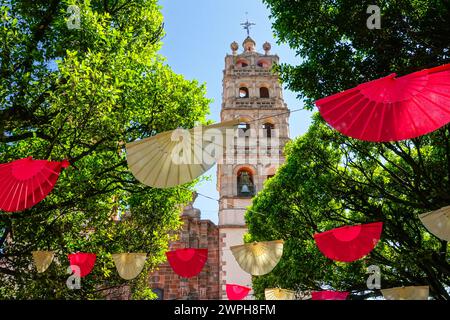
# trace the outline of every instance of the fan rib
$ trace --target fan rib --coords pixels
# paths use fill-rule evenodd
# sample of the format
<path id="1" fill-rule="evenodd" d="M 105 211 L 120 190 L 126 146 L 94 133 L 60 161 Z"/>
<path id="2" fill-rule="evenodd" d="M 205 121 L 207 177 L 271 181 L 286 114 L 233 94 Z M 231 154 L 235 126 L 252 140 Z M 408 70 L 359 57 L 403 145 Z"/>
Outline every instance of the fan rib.
<path id="1" fill-rule="evenodd" d="M 156 146 L 158 143 L 157 141 L 149 143 L 149 144 L 145 146 L 148 148 L 141 148 L 137 149 L 137 146 L 133 145 L 128 145 L 126 151 L 127 149 L 127 162 L 130 167 L 132 167 L 141 162 L 145 159 L 149 158 L 153 158 L 156 154 L 161 153 Z M 146 145 L 140 145 L 142 146 L 140 147 L 144 146 Z"/>
<path id="2" fill-rule="evenodd" d="M 2 199 L 0 203 L 2 208 L 7 206 L 6 205 L 7 199 L 8 199 L 13 187 L 14 187 L 15 181 L 11 180 L 10 180 L 6 186 L 1 192 L 2 192 L 0 195 L 0 199 Z"/>
<path id="3" fill-rule="evenodd" d="M 423 97 L 422 98 L 426 100 L 437 107 L 440 111 L 443 111 L 447 113 L 448 114 L 450 114 L 450 110 L 448 110 L 430 99 L 428 96 L 422 93 L 419 94 Z"/>
<path id="4" fill-rule="evenodd" d="M 346 132 L 351 132 L 354 125 L 357 121 L 358 119 L 365 110 L 365 108 L 370 104 L 374 102 L 372 100 L 371 102 L 368 98 L 366 104 L 362 107 L 360 109 L 357 114 L 353 119 L 349 125 L 348 124 Z"/>
<path id="5" fill-rule="evenodd" d="M 346 110 L 337 118 L 332 121 L 338 124 L 340 120 L 347 116 L 349 112 L 353 111 L 353 108 L 346 108 Z M 355 106 L 366 99 L 363 95 L 355 96 L 356 97 L 358 97 L 358 100 L 354 102 L 353 106 Z"/>
<path id="6" fill-rule="evenodd" d="M 346 103 L 350 101 L 355 98 L 358 98 L 359 101 L 360 97 L 356 94 L 358 93 L 356 92 L 353 94 L 349 94 L 348 93 L 349 97 L 333 106 L 322 113 L 323 115 L 324 116 L 325 116 L 330 113 L 334 111 L 342 106 Z M 348 94 L 343 95 L 344 96 Z"/>
<path id="7" fill-rule="evenodd" d="M 385 120 L 385 115 L 387 107 L 383 107 L 385 108 L 382 108 L 381 115 L 379 121 L 380 122 L 376 125 L 380 128 L 378 131 L 377 141 L 381 141 L 382 139 L 381 137 L 383 133 L 382 129 L 383 127 L 383 125 L 382 125 Z"/>
<path id="8" fill-rule="evenodd" d="M 13 192 L 12 196 L 10 197 L 10 201 L 8 207 L 13 207 L 13 202 L 17 195 L 17 193 L 20 186 L 21 189 L 22 183 L 17 183 L 16 187 Z M 19 206 L 19 202 L 14 210 L 15 211 L 17 211 Z"/>
<path id="9" fill-rule="evenodd" d="M 133 153 L 132 147 L 128 150 L 130 151 L 127 158 L 128 164 L 130 168 L 133 168 L 133 173 L 138 177 L 143 169 L 144 170 L 149 163 L 151 161 L 154 159 L 155 155 L 161 157 L 157 159 L 159 159 L 165 154 L 157 150 L 157 148 L 154 148 L 154 145 L 159 145 L 159 141 L 155 141 L 155 143 L 149 145 L 147 149 L 143 148 L 142 150 L 138 150 Z M 142 162 L 144 163 L 140 167 L 140 169 L 134 169 L 137 165 Z M 167 141 L 166 146 L 171 143 Z"/>
<path id="10" fill-rule="evenodd" d="M 409 108 L 405 110 L 405 113 L 408 119 L 408 123 L 410 123 L 414 130 L 414 132 L 418 132 L 419 129 L 418 128 L 416 125 L 415 121 L 412 116 L 411 113 L 410 109 Z M 403 137 L 402 135 L 401 137 Z"/>
<path id="11" fill-rule="evenodd" d="M 126 159 L 130 158 L 128 162 L 130 166 L 134 166 L 145 159 L 151 159 L 155 157 L 155 154 L 164 154 L 163 148 L 168 148 L 172 142 L 170 140 L 164 141 L 160 141 L 155 139 L 156 136 L 149 138 L 147 144 L 140 144 L 136 146 L 131 144 L 127 149 L 128 154 Z"/>
<path id="12" fill-rule="evenodd" d="M 147 166 L 149 166 L 150 167 L 145 176 L 141 176 L 141 181 L 145 183 L 150 180 L 148 180 L 150 176 L 154 176 L 154 172 L 157 171 L 160 175 L 161 170 L 164 165 L 165 162 L 160 161 L 166 155 L 163 152 L 157 153 L 156 158 L 148 159 L 147 157 L 143 157 L 142 160 L 146 159 L 145 160 L 145 165 L 143 165 L 140 169 L 135 172 L 134 173 L 137 178 L 139 178 L 141 170 L 148 169 Z M 151 181 L 152 186 L 157 181 L 158 175 L 157 174 Z M 150 166 L 151 163 L 155 164 L 154 165 Z"/>
<path id="13" fill-rule="evenodd" d="M 423 109 L 421 105 L 417 100 L 415 97 L 410 100 L 415 103 L 417 107 L 418 110 L 432 123 L 433 123 L 434 126 L 436 126 L 440 127 L 435 121 L 432 117 L 430 117 L 428 113 Z"/>
<path id="14" fill-rule="evenodd" d="M 367 128 L 369 124 L 373 119 L 372 120 L 373 116 L 373 115 L 376 110 L 377 106 L 377 104 L 375 104 L 370 112 L 370 113 L 366 120 L 362 130 L 361 133 L 363 135 Z"/>

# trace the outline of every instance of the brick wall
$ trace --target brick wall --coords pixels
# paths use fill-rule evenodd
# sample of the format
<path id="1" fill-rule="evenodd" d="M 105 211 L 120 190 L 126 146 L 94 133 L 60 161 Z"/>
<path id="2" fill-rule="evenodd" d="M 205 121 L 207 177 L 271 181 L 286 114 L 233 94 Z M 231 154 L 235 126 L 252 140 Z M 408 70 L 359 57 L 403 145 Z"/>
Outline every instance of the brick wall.
<path id="1" fill-rule="evenodd" d="M 219 299 L 220 286 L 219 281 L 219 232 L 217 226 L 208 220 L 200 220 L 198 217 L 187 214 L 183 214 L 181 218 L 183 222 L 183 227 L 180 233 L 179 240 L 170 244 L 170 250 L 186 248 L 208 248 L 208 259 L 202 271 L 198 276 L 188 279 L 179 277 L 176 273 L 174 273 L 168 263 L 163 264 L 156 271 L 149 275 L 149 287 L 158 292 L 163 300 L 184 299 L 204 300 L 213 299 Z"/>

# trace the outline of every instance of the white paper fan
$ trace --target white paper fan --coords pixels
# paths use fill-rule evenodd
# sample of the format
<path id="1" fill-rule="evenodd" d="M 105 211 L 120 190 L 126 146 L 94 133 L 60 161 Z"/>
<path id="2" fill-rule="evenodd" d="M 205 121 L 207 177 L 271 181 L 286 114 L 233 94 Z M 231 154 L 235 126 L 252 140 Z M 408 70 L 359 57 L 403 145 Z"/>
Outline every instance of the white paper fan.
<path id="1" fill-rule="evenodd" d="M 382 289 L 381 291 L 383 295 L 386 300 L 428 300 L 429 292 L 429 286 L 409 286 L 407 287 L 401 287 L 386 289 Z"/>
<path id="2" fill-rule="evenodd" d="M 243 270 L 253 275 L 263 275 L 269 273 L 278 263 L 281 258 L 283 251 L 283 240 L 275 240 L 277 241 L 261 242 L 257 242 L 229 247 L 236 260 Z"/>
<path id="3" fill-rule="evenodd" d="M 439 238 L 443 240 L 450 241 L 450 206 L 447 206 L 435 211 L 430 212 L 419 215 L 420 219 L 427 229 L 433 234 Z"/>
<path id="4" fill-rule="evenodd" d="M 147 255 L 146 253 L 120 253 L 118 254 L 112 254 L 112 257 L 115 263 L 116 268 L 119 274 L 123 279 L 128 280 L 133 279 L 138 276 L 144 267 Z"/>
<path id="5" fill-rule="evenodd" d="M 32 254 L 33 260 L 36 267 L 38 273 L 42 273 L 46 271 L 51 264 L 53 260 L 54 256 L 54 251 L 33 251 Z"/>
<path id="6" fill-rule="evenodd" d="M 229 136 L 227 139 L 227 129 L 234 129 L 242 120 L 240 119 L 233 120 L 212 125 L 194 128 L 186 131 L 178 130 L 174 130 L 161 133 L 149 138 L 126 144 L 128 166 L 135 177 L 142 183 L 151 187 L 164 188 L 172 187 L 193 181 L 213 166 L 220 155 L 225 153 L 225 145 L 232 143 Z"/>
<path id="7" fill-rule="evenodd" d="M 269 289 L 265 289 L 265 299 L 268 300 L 295 300 L 295 291 L 277 288 L 271 288 Z"/>

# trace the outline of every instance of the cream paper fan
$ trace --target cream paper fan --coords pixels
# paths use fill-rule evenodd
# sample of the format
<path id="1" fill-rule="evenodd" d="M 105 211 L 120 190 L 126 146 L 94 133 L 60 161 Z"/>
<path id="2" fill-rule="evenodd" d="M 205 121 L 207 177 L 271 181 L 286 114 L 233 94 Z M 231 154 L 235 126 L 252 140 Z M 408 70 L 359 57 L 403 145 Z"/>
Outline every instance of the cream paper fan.
<path id="1" fill-rule="evenodd" d="M 433 234 L 439 238 L 443 240 L 450 241 L 450 206 L 447 206 L 435 211 L 430 212 L 419 215 L 420 219 L 427 229 Z"/>
<path id="2" fill-rule="evenodd" d="M 261 242 L 257 242 L 229 247 L 233 255 L 242 269 L 248 273 L 254 275 L 263 275 L 269 273 L 278 264 L 283 252 L 283 240 L 275 240 L 277 241 Z"/>
<path id="3" fill-rule="evenodd" d="M 221 154 L 225 154 L 225 147 L 234 141 L 234 135 L 231 137 L 227 137 L 227 129 L 232 129 L 242 122 L 242 118 L 211 125 L 194 128 L 184 132 L 190 134 L 183 136 L 182 131 L 176 130 L 164 132 L 148 138 L 130 143 L 126 144 L 128 166 L 135 177 L 142 183 L 151 187 L 164 188 L 172 187 L 193 181 L 213 166 L 219 156 L 216 151 L 220 150 Z"/>
<path id="4" fill-rule="evenodd" d="M 268 300 L 295 300 L 295 292 L 290 290 L 283 289 L 277 288 L 272 288 L 270 289 L 265 289 L 265 299 Z"/>
<path id="5" fill-rule="evenodd" d="M 46 271 L 52 262 L 54 257 L 54 251 L 32 251 L 32 257 L 38 273 L 42 273 Z"/>
<path id="6" fill-rule="evenodd" d="M 144 267 L 147 255 L 146 253 L 120 253 L 118 254 L 112 254 L 112 257 L 115 263 L 116 268 L 119 274 L 123 279 L 127 280 L 131 280 L 138 276 Z"/>
<path id="7" fill-rule="evenodd" d="M 386 300 L 428 300 L 429 292 L 429 286 L 409 286 L 407 287 L 401 287 L 386 289 L 382 289 L 381 291 L 383 295 Z"/>

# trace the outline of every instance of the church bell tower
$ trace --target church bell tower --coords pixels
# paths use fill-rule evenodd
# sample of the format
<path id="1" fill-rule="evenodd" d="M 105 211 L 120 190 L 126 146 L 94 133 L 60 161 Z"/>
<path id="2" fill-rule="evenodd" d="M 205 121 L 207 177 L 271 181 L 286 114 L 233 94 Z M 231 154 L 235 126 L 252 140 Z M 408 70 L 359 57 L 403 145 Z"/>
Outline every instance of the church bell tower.
<path id="1" fill-rule="evenodd" d="M 235 41 L 231 45 L 232 53 L 226 55 L 223 76 L 223 87 L 221 117 L 221 122 L 239 118 L 243 119 L 232 147 L 227 149 L 218 165 L 217 176 L 217 188 L 220 195 L 219 218 L 219 236 L 220 284 L 221 298 L 226 299 L 226 284 L 235 284 L 251 287 L 251 276 L 241 269 L 232 254 L 230 247 L 243 244 L 243 238 L 247 231 L 244 215 L 247 207 L 251 205 L 252 197 L 263 188 L 263 182 L 274 175 L 277 169 L 284 161 L 282 150 L 289 138 L 289 111 L 283 99 L 282 90 L 277 73 L 272 72 L 272 67 L 279 62 L 279 56 L 270 54 L 271 46 L 267 41 L 262 47 L 265 53 L 257 53 L 256 48 L 256 42 L 249 36 L 249 29 L 252 24 L 247 21 L 244 25 L 247 30 L 247 37 L 242 44 L 243 50 L 239 53 L 239 45 Z"/>

